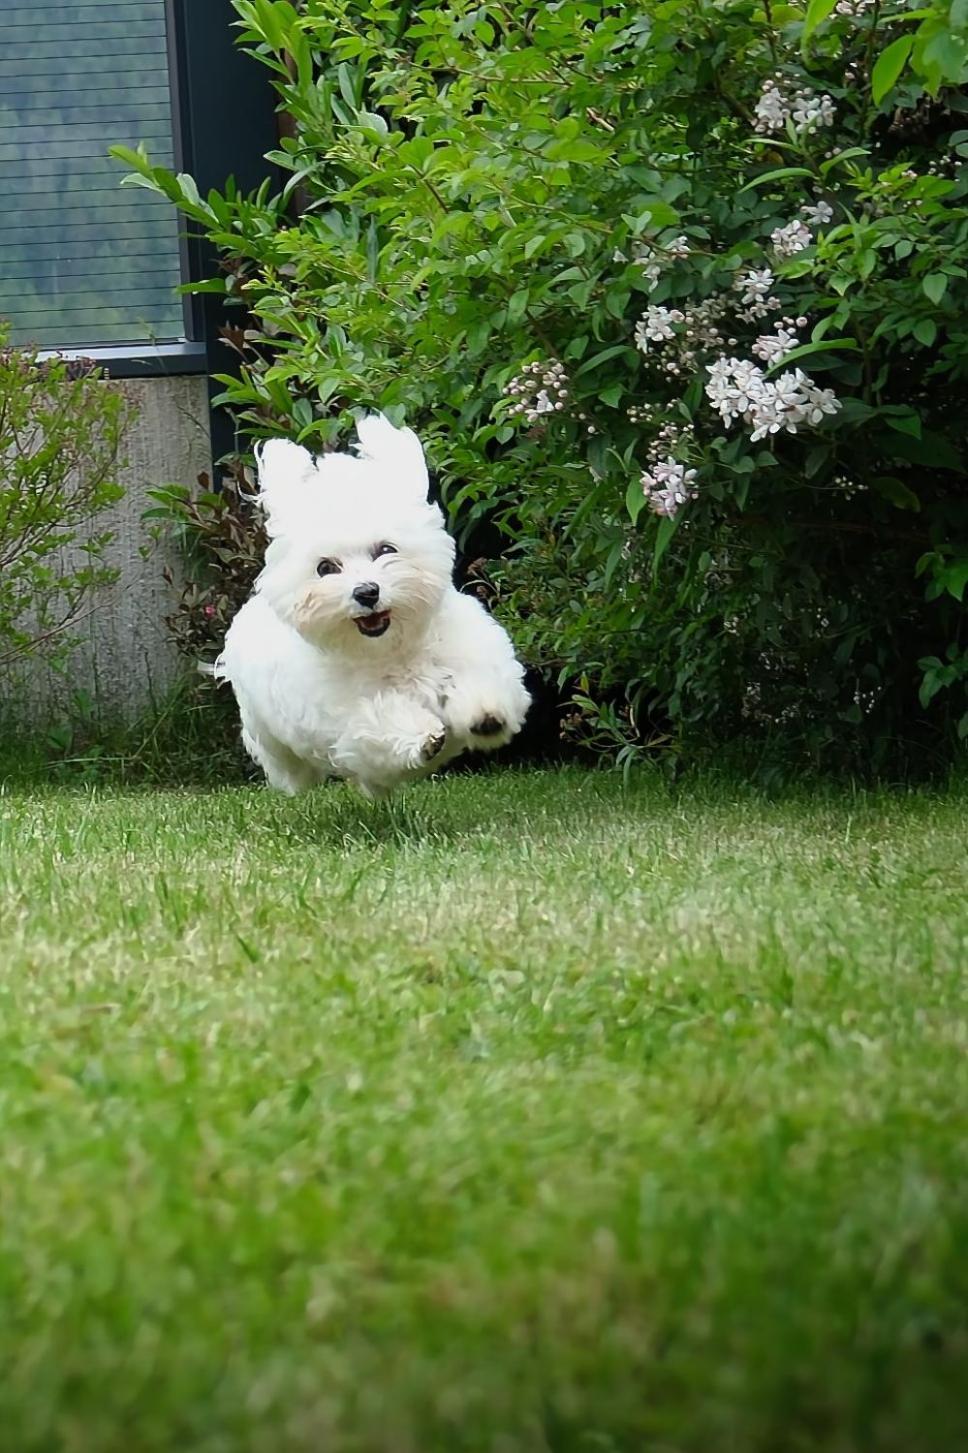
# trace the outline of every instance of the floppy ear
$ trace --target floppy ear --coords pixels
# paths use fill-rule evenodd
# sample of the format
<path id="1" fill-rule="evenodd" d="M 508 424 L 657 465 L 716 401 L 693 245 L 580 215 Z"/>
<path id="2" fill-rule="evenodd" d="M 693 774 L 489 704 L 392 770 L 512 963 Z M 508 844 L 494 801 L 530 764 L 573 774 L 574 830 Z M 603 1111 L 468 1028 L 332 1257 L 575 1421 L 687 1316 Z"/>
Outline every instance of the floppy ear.
<path id="1" fill-rule="evenodd" d="M 429 488 L 429 478 L 423 449 L 416 434 L 409 428 L 396 429 L 383 414 L 373 414 L 357 421 L 358 456 L 379 466 L 386 471 L 390 483 L 404 491 L 413 499 L 426 500 Z"/>
<path id="2" fill-rule="evenodd" d="M 286 528 L 286 524 L 305 503 L 307 489 L 311 488 L 311 478 L 315 472 L 314 459 L 305 448 L 283 439 L 271 439 L 256 447 L 258 474 L 259 499 L 266 516 L 266 529 L 270 536 L 278 535 Z"/>

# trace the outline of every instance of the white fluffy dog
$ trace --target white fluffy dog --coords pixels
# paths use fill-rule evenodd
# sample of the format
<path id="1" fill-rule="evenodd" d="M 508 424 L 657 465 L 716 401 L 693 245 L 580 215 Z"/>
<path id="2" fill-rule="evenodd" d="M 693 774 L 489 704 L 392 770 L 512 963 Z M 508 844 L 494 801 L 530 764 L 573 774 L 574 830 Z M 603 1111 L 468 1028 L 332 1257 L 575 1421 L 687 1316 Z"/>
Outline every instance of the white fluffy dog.
<path id="1" fill-rule="evenodd" d="M 383 415 L 372 415 L 358 423 L 358 455 L 328 454 L 316 460 L 303 448 L 280 439 L 266 442 L 259 458 L 259 485 L 270 541 L 254 594 L 232 621 L 215 674 L 231 682 L 240 710 L 244 744 L 274 787 L 293 794 L 333 775 L 354 782 L 367 797 L 379 797 L 403 781 L 424 775 L 466 750 L 489 751 L 507 742 L 520 729 L 530 701 L 508 635 L 476 600 L 455 590 L 451 580 L 455 548 L 438 507 L 427 500 L 428 478 L 422 446 L 411 429 L 396 429 Z"/>

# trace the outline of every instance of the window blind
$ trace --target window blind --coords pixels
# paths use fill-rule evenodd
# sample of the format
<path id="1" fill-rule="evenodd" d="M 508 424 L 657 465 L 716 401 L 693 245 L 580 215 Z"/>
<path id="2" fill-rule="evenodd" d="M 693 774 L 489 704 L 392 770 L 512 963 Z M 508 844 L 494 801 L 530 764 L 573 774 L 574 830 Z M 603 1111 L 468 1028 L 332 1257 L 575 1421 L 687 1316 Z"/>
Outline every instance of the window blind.
<path id="1" fill-rule="evenodd" d="M 173 165 L 173 133 L 164 0 L 0 0 L 0 318 L 10 322 L 12 340 L 49 348 L 175 340 L 184 337 L 183 305 L 174 288 L 181 282 L 177 217 L 169 204 L 141 188 L 119 188 L 122 168 L 106 154 L 111 143 L 145 144 L 156 163 Z"/>

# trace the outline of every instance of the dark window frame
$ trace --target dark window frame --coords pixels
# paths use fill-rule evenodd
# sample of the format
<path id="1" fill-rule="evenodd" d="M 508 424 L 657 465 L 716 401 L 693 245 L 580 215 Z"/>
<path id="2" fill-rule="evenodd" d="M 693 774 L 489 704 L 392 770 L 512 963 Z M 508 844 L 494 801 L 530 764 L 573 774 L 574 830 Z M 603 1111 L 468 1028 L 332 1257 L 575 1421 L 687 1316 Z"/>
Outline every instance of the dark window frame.
<path id="1" fill-rule="evenodd" d="M 173 147 L 177 170 L 191 173 L 203 194 L 234 176 L 240 190 L 252 190 L 275 171 L 264 155 L 277 144 L 276 101 L 266 70 L 235 45 L 233 22 L 239 18 L 230 0 L 165 0 L 173 129 Z M 112 377 L 171 377 L 234 371 L 232 352 L 219 340 L 225 314 L 218 294 L 184 295 L 185 340 L 155 344 L 138 342 L 51 349 L 43 352 L 97 360 Z M 216 270 L 216 255 L 203 239 L 184 230 L 179 234 L 182 282 L 201 280 Z M 213 445 L 216 458 L 230 447 L 224 417 L 213 415 Z"/>

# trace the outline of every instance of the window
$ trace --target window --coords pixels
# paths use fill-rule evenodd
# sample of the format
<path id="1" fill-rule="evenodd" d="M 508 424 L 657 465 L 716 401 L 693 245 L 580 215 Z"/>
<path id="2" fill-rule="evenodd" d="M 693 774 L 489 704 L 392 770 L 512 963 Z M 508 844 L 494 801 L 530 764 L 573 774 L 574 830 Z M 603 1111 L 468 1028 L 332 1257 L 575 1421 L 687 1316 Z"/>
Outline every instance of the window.
<path id="1" fill-rule="evenodd" d="M 165 0 L 0 0 L 0 198 L 0 317 L 10 321 L 13 340 L 50 348 L 81 348 L 85 345 L 165 343 L 186 337 L 184 306 L 175 290 L 181 279 L 179 224 L 173 207 L 141 188 L 118 186 L 124 169 L 106 155 L 110 143 L 145 144 L 155 161 L 171 166 L 174 159 L 173 110 Z"/>

